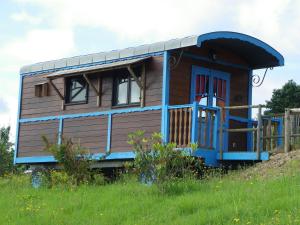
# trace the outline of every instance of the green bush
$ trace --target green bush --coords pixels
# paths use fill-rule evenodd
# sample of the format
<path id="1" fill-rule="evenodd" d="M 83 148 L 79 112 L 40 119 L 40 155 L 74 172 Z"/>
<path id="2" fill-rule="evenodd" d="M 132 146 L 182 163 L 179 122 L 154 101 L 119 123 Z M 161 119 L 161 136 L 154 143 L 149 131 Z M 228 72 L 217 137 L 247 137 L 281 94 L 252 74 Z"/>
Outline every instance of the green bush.
<path id="1" fill-rule="evenodd" d="M 65 172 L 69 177 L 75 185 L 77 185 L 91 181 L 91 173 L 90 169 L 91 161 L 91 157 L 87 150 L 83 148 L 78 144 L 73 143 L 71 139 L 66 139 L 62 138 L 62 143 L 60 144 L 54 143 L 50 143 L 48 139 L 43 135 L 43 139 L 46 145 L 45 151 L 52 153 L 55 158 L 62 167 Z"/>
<path id="2" fill-rule="evenodd" d="M 129 139 L 128 143 L 132 145 L 136 155 L 134 162 L 134 170 L 138 175 L 143 182 L 147 183 L 151 183 L 153 182 L 158 185 L 161 190 L 165 191 L 167 186 L 172 182 L 173 182 L 177 179 L 186 178 L 191 178 L 196 177 L 203 166 L 203 162 L 198 159 L 191 156 L 192 152 L 197 148 L 197 145 L 192 145 L 185 151 L 176 149 L 176 145 L 173 143 L 163 143 L 162 140 L 161 134 L 157 133 L 153 133 L 150 138 L 146 138 L 144 131 L 140 130 L 129 134 Z"/>
<path id="3" fill-rule="evenodd" d="M 50 175 L 51 187 L 56 186 L 72 186 L 73 183 L 74 185 L 73 177 L 71 177 L 64 171 L 52 170 L 50 173 Z"/>
<path id="4" fill-rule="evenodd" d="M 0 176 L 4 176 L 5 175 L 13 172 L 14 168 L 13 162 L 14 152 L 12 148 L 13 145 L 9 140 L 10 127 L 2 127 L 0 130 Z"/>

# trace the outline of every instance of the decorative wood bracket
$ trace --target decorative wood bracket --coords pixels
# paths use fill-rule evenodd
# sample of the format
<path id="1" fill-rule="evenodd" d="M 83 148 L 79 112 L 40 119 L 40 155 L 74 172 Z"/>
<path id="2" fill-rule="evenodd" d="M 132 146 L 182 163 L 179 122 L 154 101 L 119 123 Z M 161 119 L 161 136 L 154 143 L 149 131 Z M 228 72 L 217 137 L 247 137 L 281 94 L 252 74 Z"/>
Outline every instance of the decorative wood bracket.
<path id="1" fill-rule="evenodd" d="M 95 92 L 97 96 L 97 106 L 99 107 L 101 106 L 101 102 L 102 86 L 102 80 L 101 76 L 99 79 L 98 77 L 98 90 L 95 86 L 90 80 L 86 74 L 83 74 L 83 76 L 86 81 L 92 88 Z"/>
<path id="2" fill-rule="evenodd" d="M 127 68 L 130 74 L 134 79 L 140 88 L 141 89 L 143 89 L 143 86 L 141 82 L 137 77 L 135 73 L 131 67 L 130 65 L 128 66 L 127 67 Z"/>
<path id="3" fill-rule="evenodd" d="M 62 110 L 66 109 L 65 108 L 65 103 L 64 105 L 65 100 L 64 96 L 61 94 L 59 90 L 53 82 L 52 79 L 48 79 L 48 80 L 50 84 L 53 88 L 60 98 L 62 102 Z"/>
<path id="4" fill-rule="evenodd" d="M 145 71 L 145 64 L 143 64 L 142 69 L 141 80 L 139 80 L 135 73 L 130 65 L 127 66 L 127 68 L 130 74 L 134 79 L 139 87 L 141 92 L 140 91 L 141 95 L 141 100 L 140 98 L 141 107 L 144 107 L 145 105 L 145 90 L 146 85 L 145 82 L 146 84 Z"/>

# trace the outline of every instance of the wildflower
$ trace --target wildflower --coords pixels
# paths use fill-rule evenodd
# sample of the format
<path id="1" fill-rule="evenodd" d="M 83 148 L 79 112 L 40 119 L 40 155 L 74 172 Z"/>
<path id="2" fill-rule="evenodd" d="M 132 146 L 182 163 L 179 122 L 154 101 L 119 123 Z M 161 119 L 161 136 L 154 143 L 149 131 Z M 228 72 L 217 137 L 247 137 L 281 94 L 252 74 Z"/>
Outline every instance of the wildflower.
<path id="1" fill-rule="evenodd" d="M 235 218 L 232 220 L 236 223 L 239 223 L 240 221 L 240 219 L 239 218 Z"/>

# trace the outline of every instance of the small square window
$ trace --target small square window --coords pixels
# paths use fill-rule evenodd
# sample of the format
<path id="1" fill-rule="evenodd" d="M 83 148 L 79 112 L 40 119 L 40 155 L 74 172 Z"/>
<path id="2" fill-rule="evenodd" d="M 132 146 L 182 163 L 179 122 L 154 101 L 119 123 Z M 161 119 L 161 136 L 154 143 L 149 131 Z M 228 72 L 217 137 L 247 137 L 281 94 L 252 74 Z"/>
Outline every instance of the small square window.
<path id="1" fill-rule="evenodd" d="M 65 84 L 66 82 L 66 94 L 65 103 L 68 104 L 73 104 L 71 103 L 78 104 L 87 103 L 88 99 L 88 85 L 85 79 L 81 76 L 79 77 L 77 77 L 67 78 Z"/>
<path id="2" fill-rule="evenodd" d="M 48 96 L 49 94 L 48 83 L 39 83 L 41 84 L 36 84 L 35 87 L 35 96 L 38 97 Z"/>
<path id="3" fill-rule="evenodd" d="M 141 92 L 140 88 L 135 80 L 130 75 L 127 71 L 123 70 L 119 72 L 119 73 L 115 78 L 114 80 L 113 91 L 114 92 L 113 97 L 113 106 L 128 105 L 136 104 L 140 103 Z M 140 79 L 140 77 L 137 78 Z"/>

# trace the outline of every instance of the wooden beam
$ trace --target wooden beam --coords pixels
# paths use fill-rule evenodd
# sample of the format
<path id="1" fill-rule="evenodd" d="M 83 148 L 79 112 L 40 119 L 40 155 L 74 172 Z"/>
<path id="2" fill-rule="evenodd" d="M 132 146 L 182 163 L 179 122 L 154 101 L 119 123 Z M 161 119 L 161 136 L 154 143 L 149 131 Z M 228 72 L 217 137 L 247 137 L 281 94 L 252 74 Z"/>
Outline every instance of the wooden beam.
<path id="1" fill-rule="evenodd" d="M 86 74 L 83 74 L 83 76 L 86 81 L 89 85 L 89 87 L 90 85 L 96 94 L 97 96 L 97 106 L 99 107 L 101 105 L 100 100 L 101 93 L 100 90 L 99 77 L 98 80 L 98 90 L 95 86 L 90 80 Z"/>
<path id="2" fill-rule="evenodd" d="M 290 151 L 290 143 L 291 139 L 290 141 L 291 135 L 291 129 L 290 125 L 291 125 L 290 121 L 291 117 L 290 119 L 290 114 L 291 110 L 290 109 L 286 109 L 285 112 L 284 125 L 285 129 L 284 136 L 285 136 L 284 141 L 284 152 L 286 153 Z"/>
<path id="3" fill-rule="evenodd" d="M 101 99 L 102 95 L 102 77 L 98 77 L 98 85 L 99 95 L 97 97 L 97 106 L 100 107 L 102 103 Z"/>
<path id="4" fill-rule="evenodd" d="M 60 97 L 61 101 L 61 109 L 64 110 L 65 110 L 65 101 L 64 97 L 60 92 L 51 79 L 48 79 L 48 80 L 50 84 L 58 95 Z"/>
<path id="5" fill-rule="evenodd" d="M 257 152 L 257 160 L 260 160 L 261 143 L 262 139 L 261 140 L 262 128 L 262 107 L 260 104 L 258 108 L 257 121 L 258 121 L 257 124 L 257 138 L 256 142 L 257 150 L 256 148 Z"/>
<path id="6" fill-rule="evenodd" d="M 51 79 L 49 79 L 49 82 L 50 84 L 53 88 L 60 98 L 62 100 L 64 100 L 64 97 L 60 92 Z"/>
<path id="7" fill-rule="evenodd" d="M 142 76 L 141 78 L 142 82 L 142 86 L 143 88 L 141 90 L 141 107 L 144 107 L 145 105 L 145 99 L 146 83 L 146 67 L 145 62 L 142 67 Z"/>
<path id="8" fill-rule="evenodd" d="M 141 82 L 136 75 L 130 65 L 128 66 L 127 67 L 127 68 L 131 76 L 133 77 L 140 88 L 141 89 L 143 89 L 143 86 Z"/>

